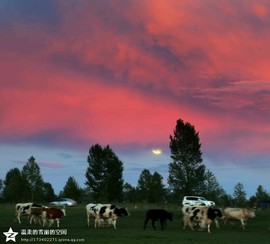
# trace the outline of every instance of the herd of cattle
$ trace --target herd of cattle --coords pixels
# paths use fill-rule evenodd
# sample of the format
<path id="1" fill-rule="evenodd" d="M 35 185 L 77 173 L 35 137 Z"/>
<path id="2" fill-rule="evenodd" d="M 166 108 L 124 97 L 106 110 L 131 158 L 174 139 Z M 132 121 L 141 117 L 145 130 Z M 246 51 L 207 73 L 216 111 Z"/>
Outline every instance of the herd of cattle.
<path id="1" fill-rule="evenodd" d="M 207 228 L 209 234 L 211 232 L 210 227 L 213 222 L 215 223 L 217 228 L 219 228 L 219 219 L 223 219 L 225 222 L 233 220 L 237 220 L 241 222 L 241 227 L 245 230 L 246 223 L 249 218 L 255 218 L 255 209 L 239 208 L 226 208 L 222 210 L 210 207 L 182 207 L 183 221 L 183 229 L 185 229 L 188 225 L 193 231 L 196 226 L 203 229 Z M 16 217 L 19 223 L 21 223 L 21 216 L 28 216 L 30 220 L 30 225 L 32 222 L 41 224 L 44 228 L 46 226 L 50 227 L 55 221 L 58 228 L 61 217 L 66 216 L 66 210 L 64 206 L 62 209 L 47 206 L 43 206 L 33 203 L 19 203 L 15 205 Z M 91 203 L 86 205 L 87 220 L 88 228 L 90 225 L 90 217 L 94 217 L 94 227 L 113 226 L 116 230 L 116 222 L 119 217 L 129 216 L 128 209 L 111 204 L 95 204 Z M 168 220 L 173 221 L 173 214 L 163 209 L 149 209 L 146 213 L 146 218 L 144 222 L 144 228 L 145 230 L 149 220 L 151 220 L 153 229 L 155 229 L 155 222 L 160 220 L 161 229 L 163 229 L 167 219 Z"/>

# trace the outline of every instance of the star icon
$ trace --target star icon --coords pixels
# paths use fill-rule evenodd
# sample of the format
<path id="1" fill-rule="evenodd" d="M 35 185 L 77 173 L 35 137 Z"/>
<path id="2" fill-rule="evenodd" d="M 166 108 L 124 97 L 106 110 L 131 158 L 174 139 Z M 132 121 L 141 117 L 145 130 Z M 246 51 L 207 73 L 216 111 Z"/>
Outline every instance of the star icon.
<path id="1" fill-rule="evenodd" d="M 3 232 L 3 233 L 6 237 L 6 242 L 10 241 L 10 240 L 14 242 L 16 242 L 15 236 L 19 233 L 18 232 L 14 232 L 11 227 L 10 227 L 8 231 L 9 232 Z"/>

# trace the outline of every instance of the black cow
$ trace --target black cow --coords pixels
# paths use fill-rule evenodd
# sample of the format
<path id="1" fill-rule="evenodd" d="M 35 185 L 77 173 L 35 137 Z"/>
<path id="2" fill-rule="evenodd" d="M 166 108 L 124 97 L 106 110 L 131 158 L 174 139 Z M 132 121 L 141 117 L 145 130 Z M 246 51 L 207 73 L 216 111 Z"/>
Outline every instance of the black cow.
<path id="1" fill-rule="evenodd" d="M 166 211 L 167 210 L 161 209 L 149 209 L 146 214 L 146 218 L 144 224 L 144 231 L 145 229 L 147 224 L 150 219 L 151 219 L 152 223 L 152 226 L 154 230 L 156 230 L 154 222 L 159 220 L 161 225 L 161 230 L 163 230 L 167 219 L 171 221 L 173 220 L 173 214 Z"/>

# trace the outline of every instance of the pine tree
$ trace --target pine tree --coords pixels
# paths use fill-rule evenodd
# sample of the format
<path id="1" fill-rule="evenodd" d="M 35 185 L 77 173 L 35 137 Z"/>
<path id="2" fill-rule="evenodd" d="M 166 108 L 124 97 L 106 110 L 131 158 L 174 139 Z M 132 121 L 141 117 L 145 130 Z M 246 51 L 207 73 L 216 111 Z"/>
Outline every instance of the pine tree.
<path id="1" fill-rule="evenodd" d="M 156 170 L 152 176 L 152 179 L 150 187 L 150 201 L 154 203 L 159 203 L 163 202 L 163 201 L 165 197 L 165 186 L 162 181 L 163 181 L 163 178 Z"/>
<path id="2" fill-rule="evenodd" d="M 141 201 L 151 203 L 161 203 L 165 197 L 166 190 L 164 185 L 162 182 L 163 178 L 159 173 L 155 171 L 153 175 L 148 169 L 144 169 L 141 173 L 138 181 L 137 188 L 139 195 Z"/>
<path id="3" fill-rule="evenodd" d="M 206 168 L 202 161 L 202 157 L 201 146 L 198 132 L 196 132 L 194 126 L 189 123 L 185 123 L 180 118 L 177 122 L 175 130 L 173 135 L 170 135 L 170 141 L 171 159 L 173 160 L 169 165 L 169 170 L 168 183 L 171 190 L 175 195 L 178 199 L 181 196 L 187 195 L 202 194 L 204 186 L 204 182 L 206 178 L 205 172 Z"/>
<path id="4" fill-rule="evenodd" d="M 47 182 L 44 182 L 43 187 L 43 198 L 46 202 L 50 202 L 55 200 L 56 196 L 54 192 L 54 190 L 51 184 Z"/>
<path id="5" fill-rule="evenodd" d="M 123 176 L 123 164 L 109 146 L 107 145 L 103 150 L 105 155 L 106 161 L 106 169 L 107 173 L 106 177 L 108 194 L 108 201 L 112 202 L 115 201 L 122 201 L 123 199 L 123 187 L 124 183 Z"/>
<path id="6" fill-rule="evenodd" d="M 74 178 L 70 176 L 67 181 L 65 186 L 64 187 L 63 191 L 60 193 L 60 197 L 64 197 L 71 198 L 77 201 L 82 197 L 83 193 L 83 191 L 79 186 L 77 182 Z"/>
<path id="7" fill-rule="evenodd" d="M 123 164 L 109 146 L 109 145 L 104 148 L 102 148 L 98 143 L 90 148 L 88 158 L 87 160 L 89 165 L 86 172 L 86 184 L 89 188 L 94 200 L 97 201 L 122 201 L 123 197 Z"/>
<path id="8" fill-rule="evenodd" d="M 35 157 L 31 156 L 26 164 L 23 168 L 22 171 L 22 175 L 27 181 L 30 189 L 31 197 L 31 201 L 33 202 L 34 200 L 37 201 L 43 200 L 43 188 L 44 182 L 40 172 L 40 169 L 38 165 L 35 161 Z"/>
<path id="9" fill-rule="evenodd" d="M 141 173 L 139 177 L 137 187 L 139 195 L 139 197 L 140 201 L 145 202 L 150 202 L 150 192 L 151 188 L 152 176 L 149 169 L 144 169 Z"/>
<path id="10" fill-rule="evenodd" d="M 29 201 L 30 197 L 29 191 L 30 189 L 28 184 L 26 180 L 22 175 L 19 169 L 17 168 L 13 168 L 7 172 L 4 182 L 3 193 L 3 198 L 5 202 L 14 202 Z"/>
<path id="11" fill-rule="evenodd" d="M 127 183 L 125 183 L 123 187 L 123 198 L 124 202 L 133 203 L 139 202 L 138 201 L 138 193 L 137 188 L 132 186 L 131 184 Z"/>
<path id="12" fill-rule="evenodd" d="M 221 187 L 213 173 L 209 170 L 207 170 L 205 175 L 206 177 L 204 184 L 204 188 L 203 196 L 209 200 L 210 200 L 214 201 L 217 205 L 224 204 L 222 201 L 222 200 L 225 194 L 226 196 L 225 190 Z"/>
<path id="13" fill-rule="evenodd" d="M 241 207 L 245 207 L 247 203 L 246 196 L 246 190 L 245 192 L 244 187 L 242 183 L 238 182 L 235 186 L 234 188 L 234 192 L 233 195 L 234 201 L 236 205 L 236 206 Z"/>
<path id="14" fill-rule="evenodd" d="M 255 195 L 258 201 L 259 200 L 270 200 L 270 194 L 266 191 L 268 190 L 264 189 L 262 185 L 259 185 L 255 194 Z"/>

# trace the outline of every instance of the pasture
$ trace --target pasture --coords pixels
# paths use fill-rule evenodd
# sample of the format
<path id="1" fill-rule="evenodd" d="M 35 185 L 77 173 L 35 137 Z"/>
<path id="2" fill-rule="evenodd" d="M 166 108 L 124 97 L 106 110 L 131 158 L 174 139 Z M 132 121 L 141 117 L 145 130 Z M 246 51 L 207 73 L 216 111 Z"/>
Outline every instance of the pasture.
<path id="1" fill-rule="evenodd" d="M 253 243 L 264 244 L 270 244 L 270 210 L 257 210 L 256 214 L 256 218 L 249 220 L 246 232 L 240 228 L 240 222 L 235 222 L 234 225 L 227 224 L 227 225 L 220 224 L 222 228 L 218 229 L 212 224 L 211 229 L 212 233 L 208 234 L 206 230 L 193 232 L 189 229 L 183 230 L 181 225 L 182 221 L 181 206 L 167 206 L 163 208 L 173 213 L 173 222 L 168 221 L 164 231 L 161 231 L 159 222 L 156 222 L 156 231 L 152 229 L 151 222 L 149 222 L 144 232 L 143 228 L 146 210 L 156 206 L 142 205 L 138 205 L 136 210 L 133 205 L 127 206 L 131 215 L 130 217 L 123 218 L 119 218 L 117 222 L 117 229 L 115 230 L 111 227 L 94 229 L 94 219 L 91 219 L 91 226 L 87 228 L 85 205 L 81 205 L 71 208 L 67 208 L 67 216 L 63 217 L 60 222 L 60 226 L 59 230 L 66 230 L 66 234 L 37 234 L 36 232 L 40 230 L 58 230 L 56 226 L 48 228 L 43 228 L 39 225 L 30 225 L 27 217 L 22 217 L 22 225 L 15 221 L 15 214 L 14 205 L 1 204 L 0 207 L 0 243 L 5 243 L 5 237 L 3 233 L 8 231 L 10 227 L 19 234 L 16 237 L 16 243 L 25 243 L 29 242 L 37 244 L 46 243 L 91 243 L 98 244 L 102 243 L 119 244 L 125 243 L 132 244 L 143 244 L 176 243 L 180 244 L 191 243 L 201 243 L 230 244 L 234 243 L 255 244 Z M 118 206 L 124 206 L 122 203 Z M 11 240 L 7 243 L 13 243 Z"/>

